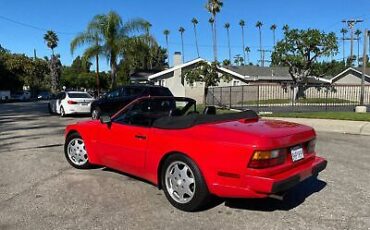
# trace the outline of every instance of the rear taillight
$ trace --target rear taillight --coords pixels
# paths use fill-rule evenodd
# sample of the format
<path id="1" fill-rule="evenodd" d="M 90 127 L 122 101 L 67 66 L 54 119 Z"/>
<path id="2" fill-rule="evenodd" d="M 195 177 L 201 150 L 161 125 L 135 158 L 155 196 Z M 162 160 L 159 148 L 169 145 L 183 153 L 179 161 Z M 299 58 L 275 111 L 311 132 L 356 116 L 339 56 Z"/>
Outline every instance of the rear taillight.
<path id="1" fill-rule="evenodd" d="M 68 100 L 67 103 L 70 104 L 77 104 L 77 102 L 72 100 Z"/>
<path id="2" fill-rule="evenodd" d="M 315 152 L 316 140 L 317 139 L 314 139 L 310 141 L 307 143 L 307 153 L 311 153 Z"/>
<path id="3" fill-rule="evenodd" d="M 271 167 L 279 165 L 284 163 L 286 158 L 286 150 L 284 149 L 277 149 L 279 150 L 265 151 L 255 151 L 249 163 L 248 167 L 250 168 L 259 169 Z"/>

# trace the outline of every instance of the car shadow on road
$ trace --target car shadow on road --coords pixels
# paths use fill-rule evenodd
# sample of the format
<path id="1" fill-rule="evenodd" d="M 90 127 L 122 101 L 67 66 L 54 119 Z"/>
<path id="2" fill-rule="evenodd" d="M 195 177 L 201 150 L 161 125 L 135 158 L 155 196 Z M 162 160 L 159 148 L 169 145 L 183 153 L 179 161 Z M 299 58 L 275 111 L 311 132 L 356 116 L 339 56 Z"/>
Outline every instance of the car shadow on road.
<path id="1" fill-rule="evenodd" d="M 283 200 L 273 199 L 274 198 L 254 199 L 225 199 L 225 206 L 235 209 L 241 209 L 259 211 L 269 212 L 277 210 L 283 210 L 287 211 L 292 209 L 298 206 L 304 202 L 309 196 L 322 190 L 327 184 L 327 183 L 315 177 L 311 177 L 286 192 Z"/>

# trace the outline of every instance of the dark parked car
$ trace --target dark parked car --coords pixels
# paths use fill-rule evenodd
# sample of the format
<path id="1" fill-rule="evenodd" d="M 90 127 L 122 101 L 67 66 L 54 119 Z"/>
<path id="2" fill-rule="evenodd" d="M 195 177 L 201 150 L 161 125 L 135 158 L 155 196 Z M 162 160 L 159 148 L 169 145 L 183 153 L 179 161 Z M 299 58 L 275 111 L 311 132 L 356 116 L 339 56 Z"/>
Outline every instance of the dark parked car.
<path id="1" fill-rule="evenodd" d="M 111 115 L 115 114 L 119 109 L 136 99 L 145 96 L 174 96 L 168 88 L 160 86 L 146 85 L 131 85 L 129 86 L 123 86 L 116 89 L 107 93 L 101 98 L 93 102 L 91 106 L 91 113 L 93 119 L 99 119 L 100 115 L 104 113 Z"/>

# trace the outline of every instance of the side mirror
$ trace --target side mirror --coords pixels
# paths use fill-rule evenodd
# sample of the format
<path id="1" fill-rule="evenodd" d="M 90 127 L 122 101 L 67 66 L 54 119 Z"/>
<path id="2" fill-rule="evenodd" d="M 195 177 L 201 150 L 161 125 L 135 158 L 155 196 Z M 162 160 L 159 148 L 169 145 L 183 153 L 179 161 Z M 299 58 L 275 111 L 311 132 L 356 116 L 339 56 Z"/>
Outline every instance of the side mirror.
<path id="1" fill-rule="evenodd" d="M 110 125 L 112 121 L 111 122 L 111 117 L 108 115 L 101 115 L 100 118 L 100 122 L 103 124 L 107 124 L 109 127 Z"/>

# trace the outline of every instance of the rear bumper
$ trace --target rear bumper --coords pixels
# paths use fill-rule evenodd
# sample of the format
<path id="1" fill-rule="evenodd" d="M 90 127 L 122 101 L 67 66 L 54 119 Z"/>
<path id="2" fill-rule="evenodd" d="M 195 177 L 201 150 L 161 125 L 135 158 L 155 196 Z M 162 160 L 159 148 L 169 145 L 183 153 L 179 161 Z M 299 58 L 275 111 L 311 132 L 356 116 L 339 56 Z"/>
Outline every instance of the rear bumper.
<path id="1" fill-rule="evenodd" d="M 235 183 L 225 184 L 226 183 L 220 184 L 216 183 L 211 186 L 211 192 L 218 196 L 222 197 L 245 198 L 263 198 L 268 196 L 274 194 L 286 191 L 300 183 L 302 181 L 312 176 L 317 176 L 321 171 L 325 169 L 327 165 L 327 161 L 324 159 L 319 157 L 315 157 L 314 159 L 307 162 L 282 173 L 276 175 L 265 177 L 246 175 L 238 179 L 240 180 L 239 186 L 235 186 Z"/>
<path id="2" fill-rule="evenodd" d="M 68 114 L 87 114 L 91 113 L 91 107 L 89 106 L 85 106 L 75 105 L 77 106 L 72 106 L 65 108 L 65 113 Z"/>

